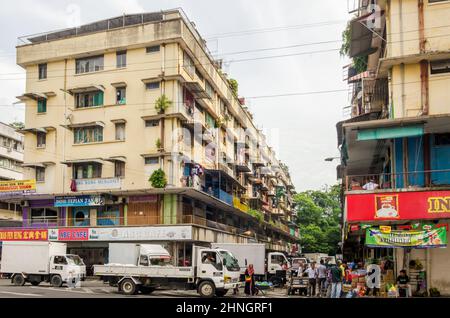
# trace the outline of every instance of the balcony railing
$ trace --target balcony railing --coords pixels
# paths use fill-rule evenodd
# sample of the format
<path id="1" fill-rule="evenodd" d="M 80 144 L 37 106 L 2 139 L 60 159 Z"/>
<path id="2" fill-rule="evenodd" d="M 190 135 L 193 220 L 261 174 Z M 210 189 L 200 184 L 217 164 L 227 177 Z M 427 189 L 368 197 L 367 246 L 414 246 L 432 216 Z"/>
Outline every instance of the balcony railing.
<path id="1" fill-rule="evenodd" d="M 450 169 L 445 169 L 443 170 L 435 170 L 417 171 L 398 173 L 386 173 L 362 175 L 350 175 L 345 178 L 345 188 L 347 191 L 370 190 L 368 191 L 381 189 L 383 190 L 406 189 L 417 189 L 431 187 L 435 188 L 442 187 L 450 187 Z"/>

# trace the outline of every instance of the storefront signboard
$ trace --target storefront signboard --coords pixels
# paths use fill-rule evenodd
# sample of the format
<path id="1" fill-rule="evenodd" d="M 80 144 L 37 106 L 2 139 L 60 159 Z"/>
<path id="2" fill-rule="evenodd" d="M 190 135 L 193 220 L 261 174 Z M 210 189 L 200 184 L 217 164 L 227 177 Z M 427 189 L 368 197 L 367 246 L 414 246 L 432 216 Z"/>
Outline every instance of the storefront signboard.
<path id="1" fill-rule="evenodd" d="M 14 195 L 18 194 L 18 195 L 31 193 L 35 193 L 36 191 L 36 181 L 35 179 L 32 179 L 28 180 L 18 180 L 0 181 L 0 197 L 3 197 L 9 195 Z"/>
<path id="2" fill-rule="evenodd" d="M 29 229 L 11 230 L 6 229 L 4 230 L 0 230 L 0 241 L 48 241 L 48 233 L 47 229 Z"/>
<path id="3" fill-rule="evenodd" d="M 69 207 L 90 206 L 101 206 L 105 204 L 105 200 L 103 196 L 99 195 L 83 195 L 79 196 L 59 196 L 55 197 L 54 206 L 57 207 Z"/>
<path id="4" fill-rule="evenodd" d="M 130 203 L 147 202 L 157 202 L 157 195 L 139 195 L 135 196 L 131 196 L 129 197 L 129 201 Z"/>
<path id="5" fill-rule="evenodd" d="M 384 193 L 363 193 L 347 194 L 346 199 L 347 203 L 346 207 L 347 219 L 348 222 L 358 222 L 396 220 L 443 219 L 450 218 L 450 191 L 404 191 L 406 192 Z"/>
<path id="6" fill-rule="evenodd" d="M 76 182 L 76 187 L 77 191 L 97 190 L 112 189 L 120 189 L 121 187 L 121 179 L 119 178 L 95 178 L 91 179 L 78 179 L 74 182 Z"/>
<path id="7" fill-rule="evenodd" d="M 88 228 L 67 228 L 65 229 L 50 229 L 48 230 L 49 234 L 48 234 L 50 242 L 51 241 L 87 241 L 88 239 L 89 233 Z"/>
<path id="8" fill-rule="evenodd" d="M 192 240 L 192 226 L 153 226 L 151 227 L 128 227 L 106 228 L 89 228 L 89 241 L 164 241 L 187 240 Z"/>
<path id="9" fill-rule="evenodd" d="M 366 230 L 366 238 L 365 245 L 369 247 L 385 247 L 398 248 L 402 247 L 407 248 L 421 248 L 444 247 L 447 245 L 447 232 L 445 226 L 428 231 L 392 231 L 389 233 L 385 233 L 378 229 L 372 228 Z"/>

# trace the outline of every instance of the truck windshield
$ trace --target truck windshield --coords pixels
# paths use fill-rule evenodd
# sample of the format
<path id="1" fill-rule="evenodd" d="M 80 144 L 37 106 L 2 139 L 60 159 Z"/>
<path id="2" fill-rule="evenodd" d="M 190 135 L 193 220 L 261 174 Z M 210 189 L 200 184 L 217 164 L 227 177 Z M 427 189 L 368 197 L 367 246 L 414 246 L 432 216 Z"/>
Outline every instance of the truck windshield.
<path id="1" fill-rule="evenodd" d="M 75 255 L 66 255 L 66 257 L 68 261 L 68 263 L 72 265 L 76 265 L 80 266 L 85 265 L 83 261 L 79 256 Z"/>
<path id="2" fill-rule="evenodd" d="M 220 251 L 220 254 L 226 264 L 225 267 L 226 265 L 227 270 L 232 271 L 240 271 L 240 267 L 238 261 L 230 252 L 224 251 Z"/>

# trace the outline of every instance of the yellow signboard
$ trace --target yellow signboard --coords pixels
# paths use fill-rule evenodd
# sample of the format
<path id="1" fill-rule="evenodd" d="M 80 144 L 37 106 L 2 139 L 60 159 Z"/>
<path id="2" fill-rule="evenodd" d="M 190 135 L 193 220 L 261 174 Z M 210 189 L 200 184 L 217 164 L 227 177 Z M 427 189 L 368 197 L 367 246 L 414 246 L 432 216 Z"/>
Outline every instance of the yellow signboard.
<path id="1" fill-rule="evenodd" d="M 30 180 L 16 180 L 4 181 L 0 181 L 0 193 L 11 192 L 35 192 L 36 190 L 36 182 L 35 178 Z"/>
<path id="2" fill-rule="evenodd" d="M 387 233 L 387 234 L 391 233 L 391 226 L 379 226 L 380 232 L 383 233 Z"/>

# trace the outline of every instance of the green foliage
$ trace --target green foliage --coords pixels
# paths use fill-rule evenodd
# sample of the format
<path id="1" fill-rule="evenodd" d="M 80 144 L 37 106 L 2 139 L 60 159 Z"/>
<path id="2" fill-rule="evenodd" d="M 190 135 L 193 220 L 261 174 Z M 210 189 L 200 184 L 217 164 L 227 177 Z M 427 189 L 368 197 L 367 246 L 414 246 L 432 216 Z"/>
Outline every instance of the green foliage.
<path id="1" fill-rule="evenodd" d="M 17 130 L 20 130 L 25 128 L 25 126 L 23 122 L 13 122 L 9 124 L 11 126 Z"/>
<path id="2" fill-rule="evenodd" d="M 172 101 L 169 100 L 165 94 L 163 94 L 156 100 L 155 105 L 155 109 L 159 112 L 157 113 L 162 113 L 172 105 Z"/>
<path id="3" fill-rule="evenodd" d="M 340 50 L 340 55 L 343 56 L 348 56 L 350 51 L 351 36 L 351 32 L 350 23 L 348 23 L 346 28 L 342 33 L 342 44 Z M 365 56 L 358 56 L 353 58 L 353 65 L 357 73 L 359 73 L 363 72 L 367 70 L 368 57 L 367 55 Z"/>
<path id="4" fill-rule="evenodd" d="M 161 140 L 162 139 L 158 138 L 155 143 L 157 149 L 161 149 L 161 144 L 162 146 L 161 141 Z"/>
<path id="5" fill-rule="evenodd" d="M 340 185 L 335 185 L 320 191 L 306 191 L 298 194 L 293 198 L 297 204 L 297 220 L 300 230 L 301 240 L 301 244 L 304 252 L 317 252 L 326 253 L 333 255 L 337 253 L 338 249 L 338 244 L 341 240 L 341 233 L 339 225 L 341 216 L 340 199 Z"/>
<path id="6" fill-rule="evenodd" d="M 239 87 L 237 80 L 231 78 L 227 80 L 229 81 L 228 82 L 233 92 L 237 97 L 238 95 L 238 85 Z"/>
<path id="7" fill-rule="evenodd" d="M 167 184 L 167 180 L 165 174 L 165 172 L 161 169 L 157 169 L 159 170 L 154 171 L 149 180 L 153 188 L 165 188 L 165 187 Z"/>
<path id="8" fill-rule="evenodd" d="M 262 223 L 264 221 L 264 217 L 263 213 L 257 210 L 249 209 L 247 213 L 257 219 L 259 223 Z"/>

